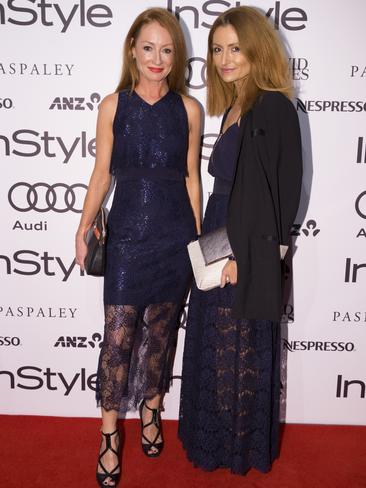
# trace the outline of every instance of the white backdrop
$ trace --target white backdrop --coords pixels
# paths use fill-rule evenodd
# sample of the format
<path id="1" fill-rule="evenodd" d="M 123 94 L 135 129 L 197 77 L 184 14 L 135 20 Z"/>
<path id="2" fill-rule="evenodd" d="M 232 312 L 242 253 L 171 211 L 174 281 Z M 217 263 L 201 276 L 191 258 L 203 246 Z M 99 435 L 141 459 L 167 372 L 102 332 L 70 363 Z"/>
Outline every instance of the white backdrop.
<path id="1" fill-rule="evenodd" d="M 81 275 L 74 263 L 74 239 L 86 186 L 93 166 L 95 127 L 98 103 L 102 97 L 114 90 L 119 78 L 123 40 L 133 19 L 147 7 L 160 6 L 172 9 L 180 17 L 189 48 L 190 68 L 187 72 L 190 93 L 205 105 L 204 76 L 208 29 L 218 13 L 229 7 L 248 2 L 166 0 L 123 2 L 104 0 L 96 6 L 93 0 L 70 0 L 59 2 L 0 1 L 0 137 L 2 232 L 0 255 L 1 296 L 0 301 L 0 413 L 72 416 L 99 416 L 94 397 L 95 374 L 103 327 L 102 280 Z M 365 296 L 366 272 L 366 157 L 365 106 L 366 62 L 364 54 L 364 24 L 366 5 L 363 0 L 351 0 L 345 9 L 332 0 L 257 0 L 252 3 L 267 14 L 286 42 L 289 52 L 289 63 L 297 88 L 297 106 L 302 129 L 305 171 L 302 203 L 294 229 L 293 292 L 288 293 L 283 315 L 283 380 L 282 417 L 286 422 L 366 424 L 366 309 Z M 183 314 L 171 392 L 165 400 L 166 418 L 177 418 L 179 399 L 181 361 L 185 323 Z M 205 203 L 212 186 L 212 179 L 207 173 L 207 162 L 220 122 L 206 117 L 204 130 L 202 168 Z M 288 267 L 288 284 L 292 273 Z"/>

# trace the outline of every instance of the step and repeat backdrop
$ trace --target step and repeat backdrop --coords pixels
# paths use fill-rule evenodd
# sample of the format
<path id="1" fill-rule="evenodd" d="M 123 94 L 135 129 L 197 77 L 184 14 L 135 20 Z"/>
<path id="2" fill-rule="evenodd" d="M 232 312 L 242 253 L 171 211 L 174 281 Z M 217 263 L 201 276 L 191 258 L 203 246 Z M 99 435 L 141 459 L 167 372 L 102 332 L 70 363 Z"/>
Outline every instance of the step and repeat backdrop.
<path id="1" fill-rule="evenodd" d="M 229 7 L 249 3 L 245 1 L 139 0 L 133 2 L 102 0 L 69 0 L 61 2 L 26 0 L 0 0 L 0 193 L 1 217 L 0 264 L 0 413 L 69 416 L 100 416 L 94 398 L 96 366 L 103 333 L 102 279 L 85 276 L 74 263 L 74 237 L 95 156 L 95 126 L 99 102 L 105 95 L 114 91 L 120 76 L 123 40 L 134 18 L 148 6 L 166 7 L 179 18 L 185 34 L 189 53 L 187 79 L 190 94 L 205 104 L 206 46 L 209 29 L 217 15 Z M 366 425 L 366 100 L 366 60 L 364 48 L 364 24 L 366 5 L 363 0 L 351 0 L 345 9 L 332 0 L 252 0 L 251 4 L 261 9 L 285 41 L 288 52 L 288 65 L 296 87 L 294 103 L 299 115 L 303 138 L 304 176 L 301 206 L 293 230 L 293 261 L 286 266 L 286 295 L 282 319 L 283 369 L 282 419 L 287 422 Z M 177 351 L 171 390 L 165 401 L 165 418 L 178 418 L 181 361 L 188 304 L 182 310 Z M 207 171 L 208 159 L 219 128 L 219 119 L 206 117 L 202 139 L 202 175 L 205 205 L 213 182 Z"/>

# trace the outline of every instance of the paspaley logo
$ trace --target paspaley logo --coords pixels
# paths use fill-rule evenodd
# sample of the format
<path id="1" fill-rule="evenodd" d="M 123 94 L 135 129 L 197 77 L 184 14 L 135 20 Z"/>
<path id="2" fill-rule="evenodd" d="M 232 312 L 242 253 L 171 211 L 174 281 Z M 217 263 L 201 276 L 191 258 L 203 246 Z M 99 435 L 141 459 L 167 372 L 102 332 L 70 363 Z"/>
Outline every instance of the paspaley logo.
<path id="1" fill-rule="evenodd" d="M 70 211 L 77 213 L 81 213 L 84 199 L 88 186 L 81 183 L 77 183 L 69 185 L 64 183 L 57 183 L 51 184 L 40 182 L 31 184 L 26 182 L 17 182 L 8 190 L 8 200 L 12 208 L 19 212 L 26 212 L 33 211 L 41 213 L 52 211 L 56 213 L 64 213 Z"/>
<path id="2" fill-rule="evenodd" d="M 21 342 L 19 337 L 13 336 L 15 337 L 7 336 L 0 336 L 0 346 L 17 346 L 21 345 Z"/>
<path id="3" fill-rule="evenodd" d="M 17 318 L 45 319 L 74 319 L 78 309 L 71 307 L 63 307 L 47 306 L 37 307 L 29 305 L 20 305 L 16 306 L 12 305 L 0 305 L 0 317 L 8 318 Z"/>
<path id="4" fill-rule="evenodd" d="M 217 17 L 226 10 L 232 7 L 240 6 L 242 2 L 238 1 L 212 0 L 201 2 L 199 8 L 195 5 L 177 0 L 167 0 L 167 9 L 174 14 L 179 19 L 184 12 L 184 21 L 197 30 L 201 26 L 210 29 L 216 17 Z M 281 1 L 275 1 L 272 7 L 269 8 L 265 15 L 269 19 L 273 20 L 274 28 L 278 30 L 281 27 L 287 30 L 293 31 L 297 31 L 305 29 L 308 18 L 306 12 L 302 9 L 298 7 L 291 7 L 284 10 L 281 5 Z M 207 16 L 211 23 L 202 20 L 202 16 Z M 185 13 L 189 12 L 189 16 Z"/>
<path id="5" fill-rule="evenodd" d="M 66 264 L 61 257 L 51 255 L 46 251 L 40 252 L 24 249 L 14 252 L 13 256 L 0 255 L 0 276 L 16 274 L 24 276 L 33 276 L 38 274 L 42 274 L 46 276 L 60 278 L 64 282 L 68 281 L 69 278 L 76 266 L 75 259 L 72 260 L 70 264 Z M 80 270 L 80 276 L 84 276 L 84 272 Z"/>
<path id="6" fill-rule="evenodd" d="M 107 5 L 101 4 L 92 4 L 85 0 L 80 0 L 72 5 L 65 6 L 65 2 L 56 3 L 45 0 L 27 0 L 9 0 L 0 4 L 0 25 L 9 24 L 19 26 L 29 26 L 38 23 L 46 27 L 52 27 L 56 26 L 61 33 L 66 33 L 71 26 L 83 27 L 88 26 L 101 28 L 110 26 L 113 15 L 111 10 Z"/>
<path id="7" fill-rule="evenodd" d="M 49 108 L 51 110 L 85 111 L 87 109 L 91 111 L 98 107 L 101 100 L 101 95 L 95 92 L 91 94 L 89 98 L 81 97 L 71 97 L 59 96 L 54 98 Z"/>
<path id="8" fill-rule="evenodd" d="M 97 347 L 102 348 L 102 335 L 99 333 L 94 333 L 90 339 L 85 336 L 61 336 L 55 341 L 54 347 L 69 348 L 93 348 L 93 349 Z"/>
<path id="9" fill-rule="evenodd" d="M 72 157 L 85 158 L 90 156 L 94 158 L 96 156 L 95 147 L 95 138 L 88 139 L 86 131 L 81 131 L 80 136 L 74 137 L 70 140 L 58 135 L 53 135 L 47 130 L 42 133 L 31 129 L 18 129 L 9 136 L 0 134 L 0 155 L 4 156 L 35 157 L 40 155 L 46 158 L 55 158 L 63 164 L 69 163 Z"/>
<path id="10" fill-rule="evenodd" d="M 333 311 L 332 322 L 342 325 L 356 324 L 359 325 L 366 325 L 366 311 L 342 311 L 336 310 L 338 311 Z"/>
<path id="11" fill-rule="evenodd" d="M 352 65 L 351 68 L 351 72 L 350 77 L 365 78 L 366 78 L 366 65 Z"/>
<path id="12" fill-rule="evenodd" d="M 35 63 L 27 61 L 28 62 L 20 62 L 0 63 L 0 75 L 23 76 L 30 76 L 34 77 L 45 76 L 71 76 L 74 68 L 74 64 L 60 63 Z"/>
<path id="13" fill-rule="evenodd" d="M 59 371 L 54 371 L 51 367 L 42 368 L 30 365 L 20 366 L 16 371 L 4 370 L 0 371 L 0 385 L 3 392 L 6 386 L 11 389 L 34 390 L 46 389 L 52 391 L 59 391 L 65 396 L 69 396 L 71 392 L 76 390 L 81 391 L 85 391 L 89 390 L 96 391 L 96 374 L 88 374 L 85 368 L 81 368 L 77 373 L 65 374 Z"/>
<path id="14" fill-rule="evenodd" d="M 333 352 L 342 352 L 344 351 L 351 352 L 355 350 L 355 344 L 352 342 L 342 342 L 303 340 L 296 340 L 290 341 L 283 338 L 283 348 L 291 352 L 300 351 L 310 351 Z"/>

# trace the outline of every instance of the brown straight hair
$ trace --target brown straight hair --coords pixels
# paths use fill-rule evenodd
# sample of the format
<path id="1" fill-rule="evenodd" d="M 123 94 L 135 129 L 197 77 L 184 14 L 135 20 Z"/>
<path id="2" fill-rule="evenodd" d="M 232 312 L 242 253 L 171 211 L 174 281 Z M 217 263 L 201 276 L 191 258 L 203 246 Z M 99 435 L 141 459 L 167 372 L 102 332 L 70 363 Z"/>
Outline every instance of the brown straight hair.
<path id="1" fill-rule="evenodd" d="M 173 14 L 162 8 L 150 8 L 141 13 L 135 20 L 129 30 L 125 40 L 123 54 L 123 65 L 121 78 L 117 87 L 116 92 L 126 89 L 134 90 L 139 80 L 139 73 L 134 59 L 132 53 L 132 48 L 143 26 L 153 22 L 157 22 L 168 31 L 172 39 L 174 54 L 174 60 L 172 68 L 167 78 L 168 85 L 170 90 L 175 91 L 181 94 L 186 94 L 185 77 L 186 57 L 186 47 L 183 33 L 178 21 Z"/>
<path id="2" fill-rule="evenodd" d="M 220 115 L 237 100 L 239 100 L 242 115 L 248 111 L 253 105 L 261 92 L 265 90 L 282 92 L 286 96 L 291 98 L 293 89 L 288 66 L 288 62 L 283 44 L 268 20 L 259 12 L 255 8 L 242 6 L 230 9 L 219 16 L 214 23 L 210 31 L 208 41 L 207 66 L 207 111 L 210 116 Z M 221 79 L 213 62 L 213 35 L 218 27 L 224 27 L 230 24 L 235 30 L 238 37 L 240 50 L 244 54 L 251 66 L 250 72 L 242 86 L 241 93 L 237 93 L 234 83 L 226 83 Z"/>

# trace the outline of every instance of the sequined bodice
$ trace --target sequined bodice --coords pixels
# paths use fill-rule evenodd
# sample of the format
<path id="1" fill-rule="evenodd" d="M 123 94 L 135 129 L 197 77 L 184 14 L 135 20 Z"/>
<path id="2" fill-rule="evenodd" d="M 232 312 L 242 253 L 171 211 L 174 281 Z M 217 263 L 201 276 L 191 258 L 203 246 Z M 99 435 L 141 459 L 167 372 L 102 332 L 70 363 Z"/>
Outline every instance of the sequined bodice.
<path id="1" fill-rule="evenodd" d="M 188 142 L 188 125 L 187 114 L 180 94 L 170 91 L 157 102 L 151 105 L 141 98 L 134 90 L 131 94 L 127 89 L 119 93 L 119 97 L 117 110 L 113 125 L 114 140 L 111 164 L 111 172 L 117 176 L 129 172 L 139 170 L 156 170 L 163 178 L 165 174 L 178 175 L 182 176 L 186 174 L 186 158 Z"/>

